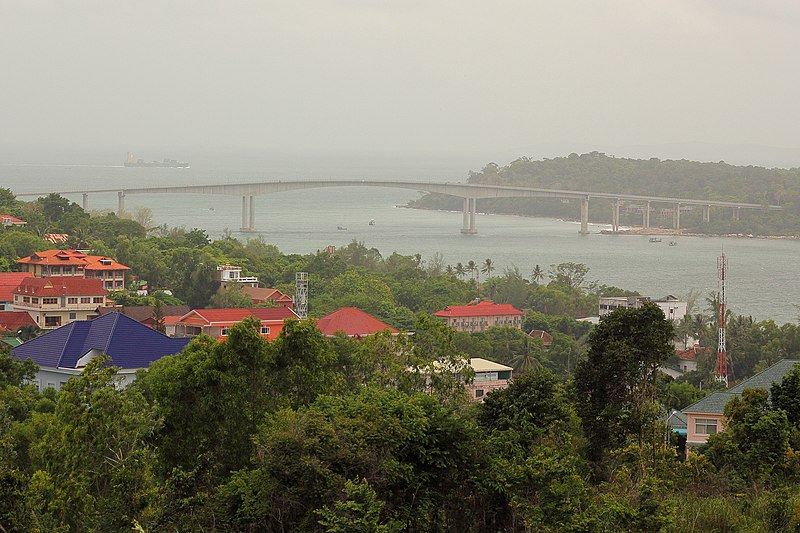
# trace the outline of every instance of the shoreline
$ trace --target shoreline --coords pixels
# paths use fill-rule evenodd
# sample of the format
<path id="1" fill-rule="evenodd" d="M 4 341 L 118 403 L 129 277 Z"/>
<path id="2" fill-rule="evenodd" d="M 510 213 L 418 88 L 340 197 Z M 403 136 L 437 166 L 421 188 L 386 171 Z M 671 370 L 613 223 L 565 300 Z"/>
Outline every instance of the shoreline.
<path id="1" fill-rule="evenodd" d="M 773 240 L 800 240 L 800 235 L 760 235 L 737 233 L 712 233 L 688 232 L 683 229 L 676 230 L 671 228 L 650 227 L 652 228 L 627 228 L 615 231 L 608 229 L 603 229 L 595 233 L 603 235 L 630 236 L 672 236 L 716 238 L 739 238 Z M 541 216 L 527 215 L 515 213 L 500 213 L 480 211 L 476 214 L 487 215 L 514 216 L 525 218 L 541 218 L 550 220 L 574 223 L 581 223 L 576 219 L 570 219 Z M 440 209 L 425 207 L 418 207 L 405 204 L 394 207 L 453 213 L 461 213 L 461 210 Z M 610 226 L 609 223 L 590 222 L 590 225 L 599 226 Z"/>

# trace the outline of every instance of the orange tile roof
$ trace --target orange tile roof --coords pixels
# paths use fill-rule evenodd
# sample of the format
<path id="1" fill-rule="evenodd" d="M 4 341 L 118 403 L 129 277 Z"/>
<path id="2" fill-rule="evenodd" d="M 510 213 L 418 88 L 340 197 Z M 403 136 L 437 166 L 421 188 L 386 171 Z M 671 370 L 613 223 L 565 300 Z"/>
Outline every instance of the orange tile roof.
<path id="1" fill-rule="evenodd" d="M 127 266 L 117 262 L 111 258 L 102 256 L 88 255 L 76 250 L 58 250 L 55 249 L 36 252 L 25 258 L 21 258 L 18 262 L 22 264 L 51 264 L 81 266 L 86 270 L 129 270 Z M 110 264 L 103 264 L 102 261 L 108 261 Z"/>
<path id="2" fill-rule="evenodd" d="M 396 329 L 366 313 L 354 307 L 346 307 L 338 310 L 318 320 L 317 327 L 323 334 L 331 336 L 340 331 L 351 337 L 371 335 L 380 331 L 389 330 L 393 333 L 397 333 Z"/>
<path id="3" fill-rule="evenodd" d="M 525 314 L 509 304 L 498 304 L 488 301 L 482 301 L 476 304 L 457 306 L 449 306 L 442 310 L 435 313 L 435 316 L 446 318 L 453 317 L 493 316 L 521 315 Z"/>
<path id="4" fill-rule="evenodd" d="M 16 331 L 23 326 L 36 325 L 36 324 L 27 311 L 0 311 L 0 327 L 7 331 Z"/>

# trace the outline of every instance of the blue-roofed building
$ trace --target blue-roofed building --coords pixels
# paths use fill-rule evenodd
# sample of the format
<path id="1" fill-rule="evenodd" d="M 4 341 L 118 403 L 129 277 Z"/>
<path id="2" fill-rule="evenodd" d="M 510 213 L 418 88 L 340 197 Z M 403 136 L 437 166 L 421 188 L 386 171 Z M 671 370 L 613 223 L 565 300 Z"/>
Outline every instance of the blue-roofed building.
<path id="1" fill-rule="evenodd" d="M 40 368 L 35 379 L 40 390 L 50 387 L 59 390 L 71 376 L 80 374 L 89 361 L 102 353 L 110 356 L 112 365 L 120 367 L 118 374 L 122 386 L 132 382 L 137 370 L 148 367 L 150 363 L 164 356 L 179 353 L 191 339 L 185 338 L 171 338 L 118 312 L 113 312 L 91 320 L 77 320 L 26 342 L 12 349 L 12 357 L 21 360 L 32 359 Z"/>

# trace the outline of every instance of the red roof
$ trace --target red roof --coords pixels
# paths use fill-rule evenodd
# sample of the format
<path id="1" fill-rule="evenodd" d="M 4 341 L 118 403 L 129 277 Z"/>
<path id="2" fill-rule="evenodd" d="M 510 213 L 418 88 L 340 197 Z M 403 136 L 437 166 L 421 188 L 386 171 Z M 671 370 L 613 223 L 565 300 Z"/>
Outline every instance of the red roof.
<path id="1" fill-rule="evenodd" d="M 14 224 L 18 225 L 27 223 L 25 221 L 17 218 L 11 215 L 5 214 L 0 214 L 0 223 L 5 225 Z"/>
<path id="2" fill-rule="evenodd" d="M 193 310 L 180 318 L 182 320 L 194 314 L 202 319 L 209 324 L 230 324 L 238 322 L 252 315 L 261 321 L 282 321 L 289 318 L 299 318 L 291 309 L 284 307 L 273 307 L 271 308 L 233 308 L 211 309 L 199 309 Z"/>
<path id="3" fill-rule="evenodd" d="M 538 338 L 542 340 L 545 345 L 548 345 L 552 343 L 552 335 L 551 335 L 545 331 L 541 330 L 534 330 L 529 331 L 528 336 L 532 338 Z"/>
<path id="4" fill-rule="evenodd" d="M 34 277 L 24 279 L 14 291 L 14 294 L 39 296 L 44 297 L 55 297 L 64 295 L 77 296 L 103 296 L 108 293 L 103 286 L 103 281 L 99 279 L 87 279 L 78 277 L 62 276 L 56 277 L 38 278 Z"/>
<path id="5" fill-rule="evenodd" d="M 396 329 L 366 313 L 354 307 L 346 307 L 338 310 L 318 320 L 317 327 L 324 335 L 331 336 L 340 331 L 351 337 L 371 335 L 380 331 L 389 330 L 393 333 L 397 333 Z"/>
<path id="6" fill-rule="evenodd" d="M 23 326 L 36 325 L 28 312 L 24 311 L 0 311 L 0 331 L 4 330 L 11 331 L 16 331 Z"/>
<path id="7" fill-rule="evenodd" d="M 498 304 L 488 301 L 482 301 L 474 304 L 459 306 L 447 306 L 444 310 L 436 312 L 435 316 L 446 318 L 451 317 L 495 316 L 521 315 L 525 314 L 509 304 Z"/>
<path id="8" fill-rule="evenodd" d="M 33 277 L 33 274 L 29 272 L 2 272 L 0 275 L 0 301 L 13 302 L 13 293 L 14 291 L 24 279 Z"/>

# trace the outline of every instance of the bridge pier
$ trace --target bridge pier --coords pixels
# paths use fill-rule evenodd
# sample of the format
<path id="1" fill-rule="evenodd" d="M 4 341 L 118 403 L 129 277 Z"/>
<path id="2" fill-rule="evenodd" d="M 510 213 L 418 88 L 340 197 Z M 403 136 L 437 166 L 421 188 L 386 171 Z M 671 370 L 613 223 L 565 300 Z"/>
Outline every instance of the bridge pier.
<path id="1" fill-rule="evenodd" d="M 244 196 L 242 196 L 242 225 L 240 231 L 245 232 L 251 232 L 255 231 L 255 195 Z"/>
<path id="2" fill-rule="evenodd" d="M 643 211 L 643 224 L 642 224 L 644 229 L 649 229 L 650 227 L 650 220 L 651 202 L 647 201 L 645 207 Z"/>
<path id="3" fill-rule="evenodd" d="M 118 205 L 117 216 L 121 216 L 125 211 L 125 195 L 124 191 L 118 191 Z"/>
<path id="4" fill-rule="evenodd" d="M 462 219 L 462 225 L 461 234 L 477 234 L 476 223 L 476 198 L 464 198 L 463 214 Z"/>
<path id="5" fill-rule="evenodd" d="M 612 231 L 616 232 L 619 231 L 620 221 L 620 199 L 614 199 L 612 206 Z"/>
<path id="6" fill-rule="evenodd" d="M 89 207 L 88 198 L 88 193 L 82 193 L 82 207 L 84 211 L 88 211 Z"/>
<path id="7" fill-rule="evenodd" d="M 589 197 L 581 198 L 581 228 L 579 233 L 582 235 L 588 235 L 588 224 L 589 202 Z"/>
<path id="8" fill-rule="evenodd" d="M 708 205 L 704 205 L 703 208 L 703 219 L 702 219 L 704 223 L 709 223 L 710 221 L 710 206 Z"/>
<path id="9" fill-rule="evenodd" d="M 735 221 L 739 221 L 740 219 L 740 208 L 738 207 L 734 207 L 733 210 L 733 220 Z"/>
<path id="10" fill-rule="evenodd" d="M 678 230 L 680 229 L 680 203 L 676 203 L 672 205 L 674 206 L 673 214 L 673 229 Z"/>

